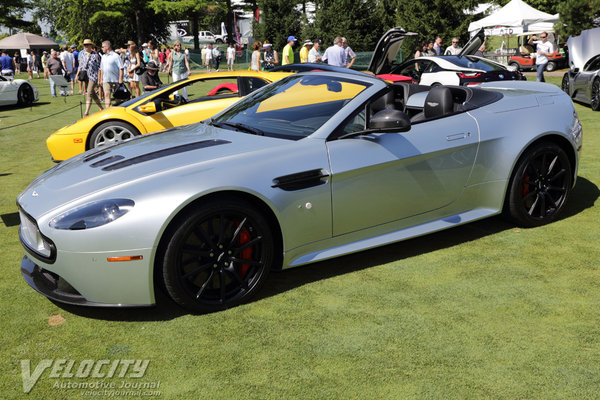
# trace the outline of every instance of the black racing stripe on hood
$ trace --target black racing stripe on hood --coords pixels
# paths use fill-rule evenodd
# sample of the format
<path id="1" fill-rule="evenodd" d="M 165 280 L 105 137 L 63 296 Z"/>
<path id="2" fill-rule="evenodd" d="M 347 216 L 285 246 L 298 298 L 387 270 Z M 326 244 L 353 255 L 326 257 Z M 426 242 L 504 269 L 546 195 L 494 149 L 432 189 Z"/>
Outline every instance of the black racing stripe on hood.
<path id="1" fill-rule="evenodd" d="M 206 140 L 164 149 L 145 154 L 112 164 L 101 169 L 104 171 L 111 171 L 127 167 L 133 165 L 156 159 L 202 148 L 231 143 L 230 141 L 218 139 L 214 139 L 212 140 Z"/>

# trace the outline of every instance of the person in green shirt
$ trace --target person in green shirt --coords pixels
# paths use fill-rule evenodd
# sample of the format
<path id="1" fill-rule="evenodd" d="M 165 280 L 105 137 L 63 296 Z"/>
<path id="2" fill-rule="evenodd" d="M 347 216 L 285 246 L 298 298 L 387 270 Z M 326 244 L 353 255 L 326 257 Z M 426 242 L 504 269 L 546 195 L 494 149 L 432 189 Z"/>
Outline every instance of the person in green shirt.
<path id="1" fill-rule="evenodd" d="M 289 36 L 287 40 L 287 44 L 284 48 L 282 52 L 282 65 L 290 64 L 294 63 L 294 59 L 293 48 L 294 45 L 297 40 L 294 36 Z"/>

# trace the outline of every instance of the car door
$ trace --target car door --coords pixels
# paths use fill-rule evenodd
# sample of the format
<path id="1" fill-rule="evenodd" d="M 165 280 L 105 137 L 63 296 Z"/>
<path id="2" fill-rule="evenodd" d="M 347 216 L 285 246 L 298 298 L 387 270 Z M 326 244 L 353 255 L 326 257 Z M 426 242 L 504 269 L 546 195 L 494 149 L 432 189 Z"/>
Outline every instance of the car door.
<path id="1" fill-rule="evenodd" d="M 4 77 L 0 77 L 0 105 L 17 104 L 17 93 L 18 85 L 12 81 Z"/>
<path id="2" fill-rule="evenodd" d="M 470 175 L 474 163 L 479 141 L 478 127 L 474 119 L 466 112 L 442 118 L 414 124 L 408 132 L 375 133 L 367 135 L 329 141 L 327 145 L 329 153 L 332 178 L 333 234 L 339 235 L 399 220 L 445 207 L 459 198 Z M 348 123 L 359 127 L 361 122 L 352 121 Z"/>

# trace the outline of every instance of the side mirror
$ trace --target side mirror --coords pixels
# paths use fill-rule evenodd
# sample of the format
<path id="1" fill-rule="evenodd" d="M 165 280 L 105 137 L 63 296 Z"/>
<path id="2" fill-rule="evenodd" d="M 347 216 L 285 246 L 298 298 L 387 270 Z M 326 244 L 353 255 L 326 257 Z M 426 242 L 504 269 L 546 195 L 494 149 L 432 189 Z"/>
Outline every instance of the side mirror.
<path id="1" fill-rule="evenodd" d="M 146 114 L 152 114 L 157 112 L 156 104 L 153 102 L 149 102 L 149 103 L 139 106 L 139 111 Z"/>
<path id="2" fill-rule="evenodd" d="M 382 130 L 400 132 L 404 132 L 410 130 L 411 126 L 410 120 L 407 114 L 399 110 L 391 108 L 387 108 L 378 112 L 372 116 L 369 122 L 369 130 Z"/>

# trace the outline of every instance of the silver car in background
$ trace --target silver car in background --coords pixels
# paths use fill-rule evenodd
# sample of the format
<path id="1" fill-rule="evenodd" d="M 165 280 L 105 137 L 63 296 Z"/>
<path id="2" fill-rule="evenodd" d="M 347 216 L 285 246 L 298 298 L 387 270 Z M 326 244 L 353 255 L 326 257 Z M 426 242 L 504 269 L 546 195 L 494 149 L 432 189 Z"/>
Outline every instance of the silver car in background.
<path id="1" fill-rule="evenodd" d="M 575 37 L 569 37 L 567 44 L 569 51 L 569 62 L 571 69 L 563 75 L 562 85 L 562 89 L 574 99 L 590 105 L 593 111 L 600 111 L 600 27 L 588 30 L 582 31 L 580 35 Z"/>
<path id="2" fill-rule="evenodd" d="M 581 125 L 570 98 L 554 85 L 528 82 L 494 82 L 475 87 L 444 86 L 432 87 L 388 82 L 365 74 L 355 75 L 327 71 L 295 74 L 262 88 L 207 121 L 133 139 L 114 146 L 92 150 L 57 165 L 30 184 L 17 198 L 21 219 L 20 238 L 26 253 L 20 266 L 25 279 L 35 290 L 56 301 L 91 306 L 139 306 L 155 304 L 155 288 L 163 285 L 173 301 L 194 312 L 207 312 L 234 306 L 250 299 L 262 287 L 270 270 L 293 267 L 359 251 L 449 228 L 504 212 L 520 226 L 539 226 L 557 219 L 576 180 L 582 137 Z"/>

